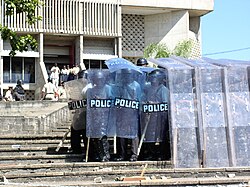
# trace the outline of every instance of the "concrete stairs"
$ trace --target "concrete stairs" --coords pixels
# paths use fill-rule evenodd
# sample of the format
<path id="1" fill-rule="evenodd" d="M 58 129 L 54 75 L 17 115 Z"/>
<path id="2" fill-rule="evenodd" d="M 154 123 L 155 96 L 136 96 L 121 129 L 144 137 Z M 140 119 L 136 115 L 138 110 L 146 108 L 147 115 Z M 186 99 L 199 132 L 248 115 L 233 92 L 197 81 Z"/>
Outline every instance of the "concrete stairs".
<path id="1" fill-rule="evenodd" d="M 195 168 L 175 169 L 171 167 L 171 161 L 157 161 L 117 162 L 113 161 L 109 162 L 84 162 L 85 154 L 70 154 L 68 151 L 70 147 L 69 133 L 62 147 L 56 152 L 56 148 L 69 127 L 70 123 L 64 123 L 52 129 L 53 133 L 45 135 L 34 134 L 30 135 L 4 135 L 0 136 L 0 172 L 1 180 L 0 185 L 9 186 L 214 186 L 218 185 L 225 186 L 245 186 L 250 185 L 250 167 L 240 168 Z M 145 180 L 140 180 L 141 174 Z"/>
<path id="2" fill-rule="evenodd" d="M 69 124 L 65 124 L 57 128 L 61 130 L 53 129 L 55 134 L 47 135 L 26 135 L 0 136 L 0 176 L 3 178 L 1 184 L 5 186 L 191 186 L 195 185 L 202 186 L 229 185 L 247 185 L 250 180 L 250 168 L 200 168 L 172 169 L 170 161 L 157 161 L 117 162 L 113 161 L 109 162 L 84 162 L 85 155 L 79 154 L 71 154 L 68 152 L 70 145 L 69 139 L 70 133 L 67 137 L 63 145 L 57 153 L 55 150 L 68 128 Z M 134 178 L 141 176 L 142 172 L 146 180 L 139 180 L 139 178 Z M 129 181 L 122 181 L 123 178 Z"/>

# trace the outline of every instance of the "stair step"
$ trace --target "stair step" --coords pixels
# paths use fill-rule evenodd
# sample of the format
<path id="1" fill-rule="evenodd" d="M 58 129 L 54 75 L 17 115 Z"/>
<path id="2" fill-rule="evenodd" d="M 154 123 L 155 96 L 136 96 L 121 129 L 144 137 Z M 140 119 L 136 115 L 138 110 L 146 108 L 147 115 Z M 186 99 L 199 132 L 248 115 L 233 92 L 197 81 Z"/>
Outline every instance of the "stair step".
<path id="1" fill-rule="evenodd" d="M 154 185 L 171 185 L 175 186 L 180 185 L 196 185 L 229 184 L 234 184 L 248 182 L 250 179 L 250 167 L 240 168 L 193 168 L 177 169 L 179 168 L 172 169 L 170 161 L 138 161 L 136 162 L 104 162 L 106 163 L 96 162 L 89 163 L 87 162 L 65 163 L 56 163 L 30 164 L 23 164 L 15 165 L 1 164 L 0 170 L 9 181 L 14 183 L 23 182 L 27 183 L 32 182 L 32 184 L 43 184 L 45 185 L 52 181 L 58 181 L 57 185 L 71 184 L 69 186 L 88 184 L 88 182 L 95 186 L 93 182 L 96 177 L 101 177 L 103 181 L 101 186 L 105 186 L 109 184 L 121 186 L 127 186 L 130 182 L 126 183 L 115 180 L 124 177 L 130 177 L 139 176 L 147 163 L 147 167 L 143 176 L 148 180 L 139 181 L 145 186 Z M 231 174 L 234 177 L 230 177 Z"/>

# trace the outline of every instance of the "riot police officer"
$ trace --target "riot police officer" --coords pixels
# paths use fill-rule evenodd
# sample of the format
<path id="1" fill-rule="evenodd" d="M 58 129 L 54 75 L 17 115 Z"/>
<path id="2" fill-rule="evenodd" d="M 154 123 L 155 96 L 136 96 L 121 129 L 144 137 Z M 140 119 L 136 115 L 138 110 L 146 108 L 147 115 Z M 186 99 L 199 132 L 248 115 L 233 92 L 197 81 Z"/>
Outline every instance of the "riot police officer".
<path id="1" fill-rule="evenodd" d="M 110 110 L 112 102 L 112 97 L 111 86 L 107 85 L 108 79 L 108 72 L 103 70 L 90 70 L 88 76 L 91 83 L 92 87 L 87 90 L 87 120 L 86 133 L 87 137 L 91 138 L 92 140 L 94 152 L 96 159 L 104 162 L 109 161 L 110 157 L 109 148 L 108 135 L 109 137 L 109 129 L 110 125 L 114 125 L 110 121 Z"/>
<path id="2" fill-rule="evenodd" d="M 127 159 L 127 150 L 129 141 L 131 141 L 130 157 L 130 161 L 137 161 L 137 153 L 139 140 L 138 136 L 139 122 L 139 105 L 141 94 L 141 88 L 139 84 L 135 79 L 136 75 L 135 76 L 136 72 L 130 69 L 123 69 L 118 71 L 116 77 L 116 82 L 112 90 L 114 94 L 115 100 L 114 102 L 116 123 L 116 134 L 120 141 L 120 150 L 119 157 L 115 160 L 120 161 Z"/>
<path id="3" fill-rule="evenodd" d="M 164 71 L 159 69 L 157 69 L 148 74 L 148 82 L 143 92 L 142 96 L 141 127 L 142 141 L 145 143 L 144 148 L 145 148 L 144 153 L 144 159 L 149 160 L 162 159 L 163 156 L 167 157 L 163 153 L 163 144 L 165 147 L 167 133 L 168 123 L 167 124 L 168 116 L 168 111 L 169 91 L 166 85 L 166 75 Z"/>

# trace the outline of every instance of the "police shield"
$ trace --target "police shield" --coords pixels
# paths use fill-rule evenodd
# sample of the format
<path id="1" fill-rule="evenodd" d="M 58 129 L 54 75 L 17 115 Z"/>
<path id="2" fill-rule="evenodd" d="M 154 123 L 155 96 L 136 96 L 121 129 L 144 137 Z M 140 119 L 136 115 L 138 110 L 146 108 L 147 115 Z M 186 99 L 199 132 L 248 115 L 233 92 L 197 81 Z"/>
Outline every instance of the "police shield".
<path id="1" fill-rule="evenodd" d="M 87 91 L 87 119 L 86 132 L 86 136 L 92 138 L 100 138 L 104 136 L 111 137 L 109 136 L 114 136 L 114 125 L 116 125 L 112 122 L 111 115 L 111 109 L 113 102 L 113 97 L 110 82 L 110 75 L 109 71 L 105 70 L 93 69 L 94 70 L 89 70 L 88 74 L 88 78 L 89 84 L 91 84 L 90 88 Z"/>
<path id="2" fill-rule="evenodd" d="M 199 159 L 198 136 L 198 127 L 196 119 L 194 99 L 192 80 L 192 69 L 186 68 L 188 69 L 180 69 L 170 70 L 170 87 L 173 96 L 171 101 L 171 105 L 172 125 L 172 139 L 174 147 L 173 153 L 174 157 L 174 163 L 176 167 L 199 167 L 199 162 L 198 157 Z"/>
<path id="3" fill-rule="evenodd" d="M 86 119 L 86 97 L 84 93 L 82 93 L 83 87 L 84 89 L 87 85 L 87 80 L 84 78 L 80 79 L 78 79 L 70 81 L 65 82 L 64 85 L 68 101 L 68 105 L 69 109 L 71 112 L 72 122 L 71 126 L 76 130 L 80 130 L 85 129 Z"/>
<path id="4" fill-rule="evenodd" d="M 170 95 L 170 105 L 169 109 L 170 123 L 170 131 L 172 151 L 172 160 L 174 167 L 180 168 L 181 167 L 185 168 L 192 167 L 196 168 L 200 167 L 199 158 L 199 151 L 198 124 L 196 119 L 197 115 L 195 111 L 195 101 L 193 80 L 193 76 L 194 68 L 169 58 L 161 58 L 163 59 L 150 60 L 158 65 L 167 69 Z"/>
<path id="5" fill-rule="evenodd" d="M 226 70 L 227 95 L 228 109 L 228 116 L 229 122 L 231 143 L 232 147 L 231 146 L 233 161 L 233 166 L 250 166 L 250 139 L 249 141 L 250 133 L 250 104 L 249 97 L 250 99 L 248 84 L 247 66 L 242 66 L 228 66 Z"/>
<path id="6" fill-rule="evenodd" d="M 114 108 L 116 120 L 116 133 L 117 137 L 126 138 L 130 138 L 132 139 L 138 137 L 139 114 L 139 110 L 141 94 L 141 88 L 139 84 L 136 80 L 137 74 L 137 72 L 131 69 L 122 69 L 117 71 L 116 70 L 116 74 L 115 83 L 112 90 L 114 95 L 115 100 L 114 101 Z"/>
<path id="7" fill-rule="evenodd" d="M 227 106 L 228 110 L 228 114 L 229 134 L 231 146 L 232 164 L 234 166 L 250 166 L 250 160 L 249 162 L 250 154 L 250 143 L 249 139 L 250 135 L 250 104 L 249 97 L 250 99 L 249 92 L 249 74 L 248 69 L 250 65 L 244 64 L 241 62 L 234 61 L 233 63 L 230 61 L 219 61 L 218 64 L 222 64 L 225 68 L 225 81 Z"/>
<path id="8" fill-rule="evenodd" d="M 164 58 L 160 59 L 151 59 L 149 60 L 158 65 L 167 69 L 168 75 L 168 79 L 170 95 L 170 104 L 169 108 L 170 124 L 170 134 L 172 150 L 172 160 L 174 167 L 180 168 L 181 167 L 185 168 L 192 167 L 196 168 L 200 167 L 199 158 L 199 151 L 198 124 L 196 119 L 197 115 L 195 111 L 195 101 L 193 80 L 193 76 L 194 68 L 169 58 Z"/>
<path id="9" fill-rule="evenodd" d="M 164 70 L 157 69 L 148 74 L 146 83 L 144 88 L 142 92 L 142 97 L 141 102 L 142 106 L 141 111 L 141 133 L 144 137 L 143 142 L 161 142 L 165 140 L 167 133 L 168 106 L 169 100 L 169 91 L 166 85 L 166 74 Z"/>
<path id="10" fill-rule="evenodd" d="M 203 121 L 204 137 L 204 156 L 205 160 L 203 161 L 205 167 L 225 167 L 229 166 L 228 148 L 227 135 L 227 127 L 225 113 L 225 97 L 223 92 L 222 81 L 221 76 L 222 78 L 222 72 L 220 68 L 212 69 L 201 69 L 200 73 L 200 77 L 199 81 L 201 85 L 201 100 Z"/>
<path id="11" fill-rule="evenodd" d="M 228 141 L 230 141 L 230 155 L 232 159 L 232 166 L 250 166 L 250 143 L 249 139 L 250 135 L 250 112 L 249 108 L 250 104 L 249 97 L 250 99 L 249 90 L 249 72 L 250 62 L 243 61 L 221 60 L 204 59 L 210 61 L 208 62 L 224 67 L 224 74 L 223 78 L 225 83 L 225 88 L 226 100 L 227 112 L 228 126 L 229 130 L 228 135 Z"/>
<path id="12" fill-rule="evenodd" d="M 222 68 L 208 63 L 204 61 L 198 60 L 187 60 L 175 57 L 177 59 L 183 63 L 187 64 L 195 68 L 195 85 L 197 101 L 197 105 L 198 121 L 199 121 L 201 146 L 203 154 L 203 167 L 225 167 L 229 166 L 230 159 L 229 157 L 227 137 L 227 123 L 226 118 L 225 99 L 225 95 L 223 90 L 223 86 L 222 77 L 223 73 Z"/>

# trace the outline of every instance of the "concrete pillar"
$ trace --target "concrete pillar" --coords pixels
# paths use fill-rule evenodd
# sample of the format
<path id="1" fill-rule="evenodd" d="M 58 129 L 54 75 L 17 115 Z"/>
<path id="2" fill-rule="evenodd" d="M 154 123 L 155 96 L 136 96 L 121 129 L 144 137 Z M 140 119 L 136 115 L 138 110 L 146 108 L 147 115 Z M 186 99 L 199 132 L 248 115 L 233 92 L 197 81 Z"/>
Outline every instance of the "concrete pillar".
<path id="1" fill-rule="evenodd" d="M 122 39 L 120 36 L 118 39 L 118 57 L 122 57 Z"/>
<path id="2" fill-rule="evenodd" d="M 44 53 L 43 48 L 43 33 L 39 33 L 39 60 L 40 64 L 43 63 L 44 63 L 43 56 Z"/>
<path id="3" fill-rule="evenodd" d="M 3 41 L 0 35 L 0 92 L 2 95 L 3 97 L 3 60 L 1 54 L 3 50 Z"/>
<path id="4" fill-rule="evenodd" d="M 122 57 L 122 37 L 121 39 L 122 35 L 122 13 L 121 6 L 118 6 L 118 11 L 117 9 L 118 15 L 117 25 L 118 29 L 118 35 L 119 37 L 117 39 L 117 46 L 118 44 L 117 49 L 118 50 L 117 53 L 118 57 Z M 120 1 L 119 3 L 121 3 Z"/>
<path id="5" fill-rule="evenodd" d="M 79 47 L 78 45 L 79 51 L 78 53 L 79 57 L 79 61 L 81 69 L 81 70 L 85 70 L 86 69 L 85 65 L 83 61 L 83 35 L 80 35 L 79 38 Z"/>

